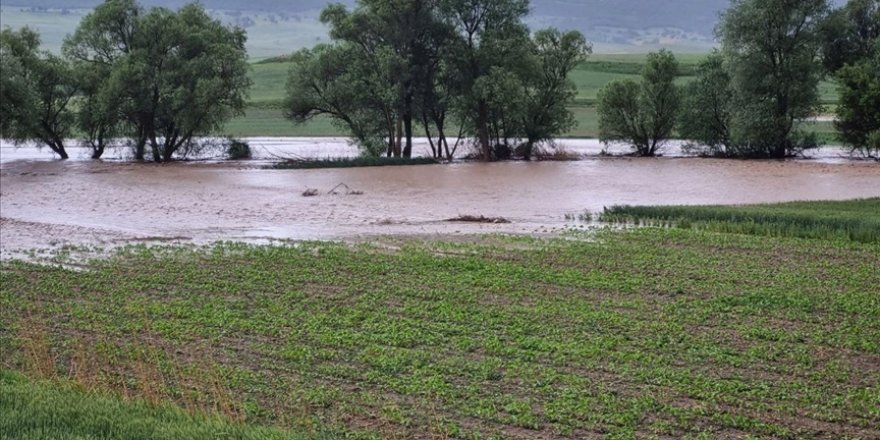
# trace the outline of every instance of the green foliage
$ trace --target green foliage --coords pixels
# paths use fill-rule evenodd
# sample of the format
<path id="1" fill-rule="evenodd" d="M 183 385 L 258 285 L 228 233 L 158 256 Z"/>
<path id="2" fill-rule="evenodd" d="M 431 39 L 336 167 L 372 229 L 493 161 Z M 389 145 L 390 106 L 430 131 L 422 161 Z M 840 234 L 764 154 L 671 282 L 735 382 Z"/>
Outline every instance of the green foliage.
<path id="1" fill-rule="evenodd" d="M 352 136 L 366 155 L 388 155 L 408 157 L 412 154 L 412 138 L 420 125 L 429 139 L 435 157 L 452 156 L 447 139 L 448 127 L 453 125 L 466 135 L 476 138 L 485 159 L 507 157 L 515 153 L 530 158 L 533 146 L 571 129 L 576 122 L 567 106 L 575 98 L 575 89 L 567 74 L 589 54 L 590 47 L 578 32 L 565 33 L 552 29 L 537 32 L 532 41 L 522 20 L 528 11 L 526 1 L 449 0 L 437 2 L 362 1 L 351 12 L 342 5 L 332 5 L 322 12 L 321 18 L 329 27 L 334 43 L 305 50 L 293 55 L 284 108 L 285 116 L 300 125 L 319 117 L 329 117 Z"/>
<path id="2" fill-rule="evenodd" d="M 714 52 L 697 66 L 695 80 L 686 85 L 683 92 L 682 110 L 679 117 L 678 132 L 681 138 L 697 142 L 696 146 L 702 154 L 725 156 L 735 154 L 731 149 L 730 125 L 731 123 L 733 92 L 731 88 L 729 71 L 725 65 L 723 57 L 719 52 Z"/>
<path id="3" fill-rule="evenodd" d="M 645 228 L 623 231 L 617 229 L 556 239 L 494 236 L 466 238 L 452 242 L 381 237 L 379 244 L 322 242 L 267 246 L 226 243 L 207 248 L 130 246 L 102 259 L 76 260 L 76 267 L 8 261 L 0 262 L 0 360 L 5 368 L 35 376 L 41 359 L 85 392 L 84 398 L 47 383 L 2 388 L 1 401 L 32 402 L 25 411 L 0 411 L 0 419 L 59 420 L 81 432 L 103 420 L 112 428 L 146 419 L 144 430 L 168 425 L 187 433 L 200 418 L 137 403 L 149 393 L 159 402 L 240 407 L 242 431 L 254 426 L 279 426 L 314 435 L 329 431 L 336 438 L 404 438 L 455 435 L 465 438 L 591 437 L 631 437 L 633 433 L 672 438 L 738 436 L 775 438 L 876 437 L 880 368 L 874 360 L 880 353 L 878 243 L 857 243 L 841 235 L 814 239 L 742 235 L 690 229 Z M 841 204 L 812 203 L 777 207 L 823 218 L 876 217 L 877 201 L 854 201 Z M 109 402 L 96 392 L 130 396 L 127 404 Z M 41 396 L 56 392 L 63 396 L 56 400 Z"/>
<path id="4" fill-rule="evenodd" d="M 4 28 L 0 34 L 0 55 L 3 69 L 2 94 L 3 102 L 0 116 L 4 121 L 0 127 L 0 134 L 17 142 L 33 141 L 49 147 L 64 160 L 68 158 L 63 142 L 73 133 L 74 115 L 71 109 L 74 96 L 76 92 L 75 79 L 70 66 L 64 59 L 46 52 L 39 52 L 40 40 L 38 34 L 26 27 L 16 31 Z"/>
<path id="5" fill-rule="evenodd" d="M 189 4 L 176 11 L 158 8 L 145 11 L 132 0 L 109 0 L 85 17 L 75 33 L 65 41 L 64 54 L 83 66 L 95 66 L 92 78 L 84 74 L 82 79 L 85 92 L 83 111 L 90 113 L 80 117 L 81 128 L 93 144 L 113 133 L 124 122 L 124 133 L 134 140 L 136 159 L 144 159 L 145 145 L 149 143 L 154 161 L 169 161 L 176 155 L 184 156 L 197 145 L 196 137 L 216 133 L 228 119 L 243 114 L 249 84 L 244 30 L 226 26 L 210 17 L 199 4 Z"/>
<path id="6" fill-rule="evenodd" d="M 835 73 L 847 64 L 855 64 L 868 57 L 873 53 L 875 43 L 880 37 L 880 0 L 848 0 L 844 6 L 831 12 L 823 24 L 821 30 L 823 63 L 827 71 Z"/>
<path id="7" fill-rule="evenodd" d="M 650 53 L 643 71 L 641 85 L 631 80 L 615 81 L 606 86 L 599 94 L 599 118 L 600 139 L 604 142 L 626 142 L 632 146 L 636 154 L 643 156 L 654 156 L 672 134 L 679 109 L 681 99 L 679 90 L 674 81 L 678 73 L 678 63 L 672 53 L 662 49 L 659 53 Z"/>
<path id="8" fill-rule="evenodd" d="M 820 47 L 820 26 L 828 12 L 827 0 L 790 1 L 786 0 L 734 0 L 723 16 L 718 31 L 727 65 L 730 70 L 734 99 L 731 136 L 742 156 L 781 158 L 818 145 L 815 138 L 797 128 L 800 122 L 816 115 L 820 109 L 818 86 L 823 70 L 818 58 Z"/>
<path id="9" fill-rule="evenodd" d="M 868 243 L 880 243 L 880 218 L 876 217 L 880 209 L 880 198 L 853 201 L 835 202 L 797 202 L 781 204 L 741 206 L 617 206 L 606 208 L 601 217 L 602 221 L 648 225 L 668 224 L 689 228 L 767 236 L 771 236 L 850 240 Z"/>
<path id="10" fill-rule="evenodd" d="M 873 56 L 855 64 L 848 65 L 839 70 L 837 75 L 840 100 L 837 109 L 837 118 L 835 125 L 840 134 L 841 139 L 856 152 L 866 156 L 880 158 L 880 40 L 878 40 L 878 47 Z"/>

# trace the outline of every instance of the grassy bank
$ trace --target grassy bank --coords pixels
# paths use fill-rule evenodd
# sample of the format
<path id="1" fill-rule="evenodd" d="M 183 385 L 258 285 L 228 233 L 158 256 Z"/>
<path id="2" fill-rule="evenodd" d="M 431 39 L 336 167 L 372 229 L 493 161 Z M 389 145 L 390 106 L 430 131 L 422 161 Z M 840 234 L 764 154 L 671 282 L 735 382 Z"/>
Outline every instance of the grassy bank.
<path id="1" fill-rule="evenodd" d="M 107 427 L 142 419 L 147 426 L 165 410 L 142 401 L 177 405 L 156 423 L 190 432 L 228 425 L 242 431 L 268 425 L 308 435 L 325 433 L 352 438 L 590 438 L 679 437 L 878 438 L 880 432 L 880 322 L 878 244 L 854 242 L 834 234 L 828 239 L 753 236 L 691 229 L 643 229 L 621 232 L 605 231 L 580 241 L 496 236 L 450 242 L 386 239 L 382 245 L 315 243 L 270 248 L 228 243 L 209 248 L 130 246 L 111 258 L 81 264 L 79 269 L 4 261 L 0 277 L 0 362 L 38 382 L 3 379 L 2 405 L 20 412 L 4 411 L 4 433 L 15 439 L 58 408 L 94 407 Z M 70 424 L 72 433 L 97 429 L 72 416 L 52 419 L 59 432 Z M 816 216 L 829 217 L 848 208 L 817 205 Z M 853 210 L 870 209 L 874 201 L 851 202 Z"/>
<path id="2" fill-rule="evenodd" d="M 309 123 L 297 126 L 283 118 L 282 105 L 287 74 L 292 64 L 281 56 L 277 62 L 261 62 L 252 64 L 251 78 L 254 82 L 246 115 L 228 123 L 224 130 L 233 136 L 340 136 L 345 135 L 344 131 L 330 123 L 328 119 L 318 118 Z M 577 88 L 577 95 L 571 107 L 578 125 L 561 137 L 598 138 L 598 117 L 595 107 L 599 90 L 612 80 L 629 78 L 637 81 L 646 59 L 646 54 L 594 54 L 572 72 L 571 77 Z M 705 56 L 698 54 L 677 54 L 680 64 L 679 86 L 692 80 L 697 63 Z M 833 82 L 823 82 L 820 87 L 821 103 L 831 109 L 838 99 Z M 823 141 L 832 142 L 837 139 L 832 123 L 809 124 L 808 130 L 817 132 Z M 457 132 L 454 127 L 449 129 L 450 133 Z"/>
<path id="3" fill-rule="evenodd" d="M 880 198 L 851 201 L 813 202 L 798 202 L 779 204 L 740 206 L 616 206 L 606 209 L 600 219 L 607 222 L 647 225 L 664 225 L 724 232 L 759 235 L 833 239 L 837 238 L 870 243 L 880 243 Z"/>

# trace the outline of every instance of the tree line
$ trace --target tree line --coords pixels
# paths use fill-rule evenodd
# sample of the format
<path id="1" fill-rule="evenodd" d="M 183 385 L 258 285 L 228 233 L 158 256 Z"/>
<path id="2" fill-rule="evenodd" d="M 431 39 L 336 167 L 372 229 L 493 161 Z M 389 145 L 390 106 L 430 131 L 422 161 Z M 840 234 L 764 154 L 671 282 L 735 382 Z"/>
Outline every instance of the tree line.
<path id="1" fill-rule="evenodd" d="M 576 122 L 568 107 L 577 91 L 568 74 L 591 53 L 591 46 L 580 33 L 546 29 L 533 32 L 523 22 L 529 11 L 529 0 L 359 0 L 351 10 L 338 3 L 326 7 L 319 18 L 330 30 L 331 42 L 295 52 L 286 88 L 284 114 L 296 124 L 323 116 L 347 132 L 365 155 L 411 157 L 414 137 L 427 137 L 434 157 L 452 159 L 462 140 L 476 146 L 482 159 L 532 158 L 536 147 L 573 128 Z M 832 9 L 826 0 L 732 0 L 716 31 L 721 46 L 698 65 L 695 79 L 682 87 L 675 82 L 680 68 L 673 54 L 665 50 L 649 55 L 640 81 L 616 80 L 600 90 L 598 108 L 601 140 L 628 143 L 638 155 L 654 156 L 673 135 L 687 140 L 702 154 L 731 157 L 782 158 L 819 145 L 819 140 L 803 124 L 821 112 L 818 85 L 822 78 L 834 78 L 840 91 L 835 123 L 844 144 L 865 155 L 880 157 L 880 0 L 851 0 L 842 8 Z M 214 135 L 230 118 L 244 114 L 249 85 L 245 31 L 211 18 L 200 4 L 188 4 L 175 11 L 161 8 L 144 9 L 133 0 L 107 0 L 84 18 L 74 33 L 66 37 L 60 56 L 41 50 L 39 36 L 28 28 L 0 32 L 0 136 L 19 142 L 39 142 L 66 159 L 65 141 L 74 137 L 98 158 L 111 146 L 129 145 L 138 160 L 168 161 L 198 151 L 205 136 Z"/>
<path id="2" fill-rule="evenodd" d="M 632 80 L 613 81 L 599 92 L 600 137 L 607 142 L 626 142 L 638 155 L 653 156 L 666 141 L 675 135 L 689 141 L 700 154 L 727 157 L 784 158 L 821 145 L 816 135 L 805 130 L 804 123 L 822 112 L 819 93 L 820 80 L 829 76 L 837 82 L 839 96 L 834 123 L 841 140 L 854 153 L 876 158 L 880 157 L 880 0 L 851 0 L 841 8 L 832 10 L 826 0 L 733 0 L 729 9 L 723 13 L 716 34 L 721 46 L 698 65 L 695 80 L 681 88 L 674 83 L 679 68 L 674 56 L 666 50 L 649 55 L 640 83 Z"/>

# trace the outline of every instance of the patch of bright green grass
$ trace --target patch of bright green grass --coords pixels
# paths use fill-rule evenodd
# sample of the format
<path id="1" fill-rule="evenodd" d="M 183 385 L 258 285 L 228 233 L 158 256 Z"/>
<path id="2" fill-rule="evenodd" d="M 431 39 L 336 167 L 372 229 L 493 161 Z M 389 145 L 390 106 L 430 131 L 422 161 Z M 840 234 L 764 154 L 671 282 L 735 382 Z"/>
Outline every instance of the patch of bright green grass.
<path id="1" fill-rule="evenodd" d="M 620 223 L 634 223 L 644 225 L 672 225 L 685 228 L 705 229 L 715 231 L 760 235 L 811 238 L 838 238 L 871 243 L 880 243 L 880 197 L 862 200 L 848 201 L 799 202 L 779 204 L 736 206 L 615 206 L 607 209 L 601 216 L 602 221 Z"/>
<path id="2" fill-rule="evenodd" d="M 557 239 L 494 236 L 445 242 L 389 238 L 375 244 L 299 243 L 281 247 L 227 243 L 208 248 L 131 246 L 106 259 L 79 262 L 77 270 L 17 261 L 0 263 L 0 364 L 34 377 L 63 377 L 85 389 L 157 400 L 197 408 L 221 406 L 248 425 L 290 428 L 297 432 L 335 432 L 350 438 L 452 437 L 457 438 L 614 437 L 664 437 L 877 438 L 880 421 L 880 304 L 878 300 L 880 244 L 854 242 L 838 235 L 813 240 L 723 233 L 710 230 L 647 228 Z M 879 202 L 870 200 L 836 204 L 789 204 L 774 209 L 813 214 L 820 219 L 865 218 Z M 48 415 L 57 404 L 38 402 L 29 412 Z M 26 401 L 30 393 L 18 392 L 16 401 Z M 126 419 L 108 415 L 111 426 Z"/>

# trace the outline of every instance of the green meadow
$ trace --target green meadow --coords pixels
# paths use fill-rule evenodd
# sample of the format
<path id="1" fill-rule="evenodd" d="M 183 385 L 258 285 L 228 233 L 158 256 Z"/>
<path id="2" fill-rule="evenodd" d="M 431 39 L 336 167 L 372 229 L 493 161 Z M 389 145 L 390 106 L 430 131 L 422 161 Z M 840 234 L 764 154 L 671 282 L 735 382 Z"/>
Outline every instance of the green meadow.
<path id="1" fill-rule="evenodd" d="M 708 207 L 619 211 L 613 215 L 669 220 L 673 227 L 614 228 L 553 238 L 490 236 L 454 239 L 382 238 L 366 243 L 317 242 L 270 246 L 225 243 L 207 247 L 131 245 L 102 258 L 43 264 L 11 260 L 0 265 L 0 438 L 156 438 L 455 438 L 470 439 L 511 438 L 879 438 L 880 430 L 880 248 L 876 218 L 878 199 L 856 201 L 725 208 Z M 767 228 L 741 226 L 744 217 Z M 848 233 L 857 222 L 865 236 Z"/>

